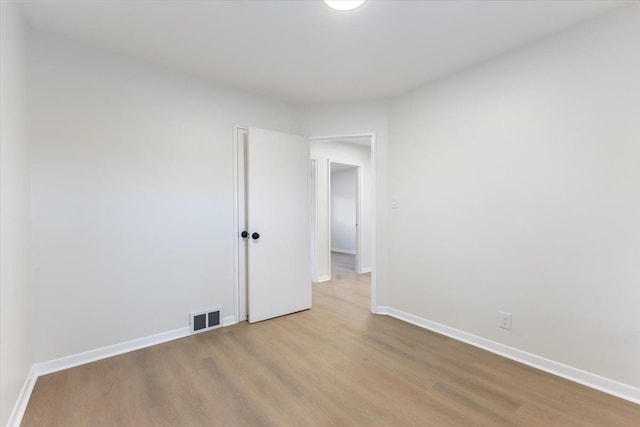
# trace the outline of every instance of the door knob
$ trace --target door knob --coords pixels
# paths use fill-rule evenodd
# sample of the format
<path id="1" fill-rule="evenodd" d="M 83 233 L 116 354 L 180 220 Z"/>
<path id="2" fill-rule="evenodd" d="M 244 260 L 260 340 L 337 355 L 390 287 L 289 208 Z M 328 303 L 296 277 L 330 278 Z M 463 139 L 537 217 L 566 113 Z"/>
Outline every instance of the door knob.
<path id="1" fill-rule="evenodd" d="M 251 238 L 252 236 L 252 239 L 256 240 L 260 238 L 260 236 L 257 232 L 253 232 L 255 233 L 252 233 Z"/>
<path id="2" fill-rule="evenodd" d="M 243 238 L 247 238 L 249 235 L 250 234 L 246 231 L 242 231 L 241 233 L 241 237 Z"/>

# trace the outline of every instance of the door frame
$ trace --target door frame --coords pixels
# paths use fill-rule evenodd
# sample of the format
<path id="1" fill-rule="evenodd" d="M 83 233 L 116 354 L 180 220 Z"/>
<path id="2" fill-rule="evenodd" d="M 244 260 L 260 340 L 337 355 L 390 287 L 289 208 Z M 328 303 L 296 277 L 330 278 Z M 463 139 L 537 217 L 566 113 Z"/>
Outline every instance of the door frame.
<path id="1" fill-rule="evenodd" d="M 244 201 L 241 201 L 240 192 L 240 173 L 245 174 L 246 178 L 245 164 L 241 166 L 239 162 L 244 159 L 240 152 L 240 143 L 245 144 L 246 139 L 240 139 L 240 135 L 247 135 L 249 127 L 248 126 L 233 124 L 233 187 L 234 188 L 233 195 L 234 199 L 233 208 L 233 225 L 234 275 L 234 280 L 235 284 L 234 295 L 234 302 L 235 308 L 234 319 L 234 323 L 248 320 L 247 274 L 245 270 L 243 275 L 240 269 L 242 265 L 246 269 L 246 252 L 243 256 L 240 252 L 240 204 L 246 204 L 246 193 L 243 192 Z"/>
<path id="2" fill-rule="evenodd" d="M 356 169 L 356 196 L 355 200 L 356 206 L 356 249 L 355 272 L 361 274 L 362 270 L 361 263 L 361 254 L 362 248 L 361 239 L 362 217 L 362 193 L 361 189 L 362 179 L 362 165 L 331 159 L 327 159 L 327 181 L 327 229 L 328 251 L 328 267 L 329 277 L 332 277 L 331 268 L 332 236 L 331 202 L 332 186 L 331 165 L 333 163 L 351 166 Z"/>
<path id="3" fill-rule="evenodd" d="M 246 320 L 247 306 L 246 294 L 247 284 L 245 275 L 243 284 L 239 273 L 240 264 L 239 241 L 240 232 L 238 223 L 239 217 L 239 185 L 238 174 L 240 173 L 238 161 L 238 155 L 239 131 L 248 132 L 248 126 L 239 124 L 233 124 L 232 138 L 233 168 L 233 192 L 234 196 L 233 211 L 234 215 L 233 228 L 234 272 L 234 279 L 235 283 L 234 296 L 235 310 L 233 323 Z M 377 289 L 377 183 L 377 156 L 376 133 L 367 133 L 308 137 L 309 142 L 344 141 L 366 138 L 370 139 L 372 204 L 371 221 L 372 225 L 371 230 L 371 304 L 370 309 L 372 313 L 376 313 Z M 314 260 L 317 260 L 317 248 L 312 248 Z M 314 217 L 316 220 L 313 228 L 317 233 L 317 210 Z"/>
<path id="4" fill-rule="evenodd" d="M 351 140 L 361 140 L 368 137 L 370 141 L 370 158 L 372 199 L 371 206 L 371 251 L 371 301 L 370 312 L 377 313 L 377 299 L 377 155 L 376 134 L 373 132 L 369 133 L 349 134 L 339 135 L 313 136 L 308 138 L 310 143 L 317 142 L 343 141 L 348 142 Z M 317 248 L 313 248 L 314 257 L 317 261 Z M 317 231 L 317 224 L 313 225 Z M 317 222 L 317 211 L 315 217 Z"/>
<path id="5" fill-rule="evenodd" d="M 310 187 L 310 200 L 311 204 L 310 208 L 311 244 L 310 252 L 311 264 L 311 280 L 313 284 L 317 283 L 317 269 L 318 271 L 317 262 L 317 258 L 315 255 L 315 249 L 317 245 L 317 239 L 318 235 L 317 224 L 318 194 L 318 158 L 314 156 L 310 156 Z"/>

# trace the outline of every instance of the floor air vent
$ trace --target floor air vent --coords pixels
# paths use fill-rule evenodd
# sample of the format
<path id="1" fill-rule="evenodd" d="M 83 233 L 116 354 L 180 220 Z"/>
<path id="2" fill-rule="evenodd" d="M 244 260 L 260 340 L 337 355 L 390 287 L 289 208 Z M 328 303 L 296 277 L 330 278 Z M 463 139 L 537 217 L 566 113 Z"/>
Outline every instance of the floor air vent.
<path id="1" fill-rule="evenodd" d="M 221 308 L 216 308 L 204 311 L 198 312 L 194 312 L 190 313 L 190 319 L 191 333 L 197 333 L 217 328 L 222 326 L 221 321 L 222 318 L 221 313 Z"/>

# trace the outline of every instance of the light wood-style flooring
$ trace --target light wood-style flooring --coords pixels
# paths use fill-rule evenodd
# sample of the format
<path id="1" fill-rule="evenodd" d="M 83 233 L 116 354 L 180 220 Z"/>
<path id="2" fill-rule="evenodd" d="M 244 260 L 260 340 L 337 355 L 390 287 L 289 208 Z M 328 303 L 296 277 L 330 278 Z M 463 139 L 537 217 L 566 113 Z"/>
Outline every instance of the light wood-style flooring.
<path id="1" fill-rule="evenodd" d="M 336 269 L 344 271 L 355 272 L 355 261 L 356 255 L 336 252 L 332 250 L 331 255 L 331 260 L 332 270 Z"/>
<path id="2" fill-rule="evenodd" d="M 22 425 L 29 426 L 189 426 L 564 426 L 597 427 L 640 426 L 640 406 L 601 393 L 389 317 L 369 314 L 369 276 L 334 268 L 332 281 L 314 285 L 313 306 L 311 310 L 251 325 L 245 323 L 204 333 L 41 377 L 37 382 Z"/>

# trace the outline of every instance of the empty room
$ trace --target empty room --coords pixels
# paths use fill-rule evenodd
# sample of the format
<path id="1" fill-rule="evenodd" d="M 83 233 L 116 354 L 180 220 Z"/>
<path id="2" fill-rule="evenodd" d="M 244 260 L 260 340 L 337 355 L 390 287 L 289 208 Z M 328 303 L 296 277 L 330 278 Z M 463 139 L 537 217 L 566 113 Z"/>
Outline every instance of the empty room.
<path id="1" fill-rule="evenodd" d="M 0 426 L 581 426 L 640 426 L 640 2 L 624 0 L 420 1 L 351 0 L 143 1 L 0 1 L 0 173 Z"/>

